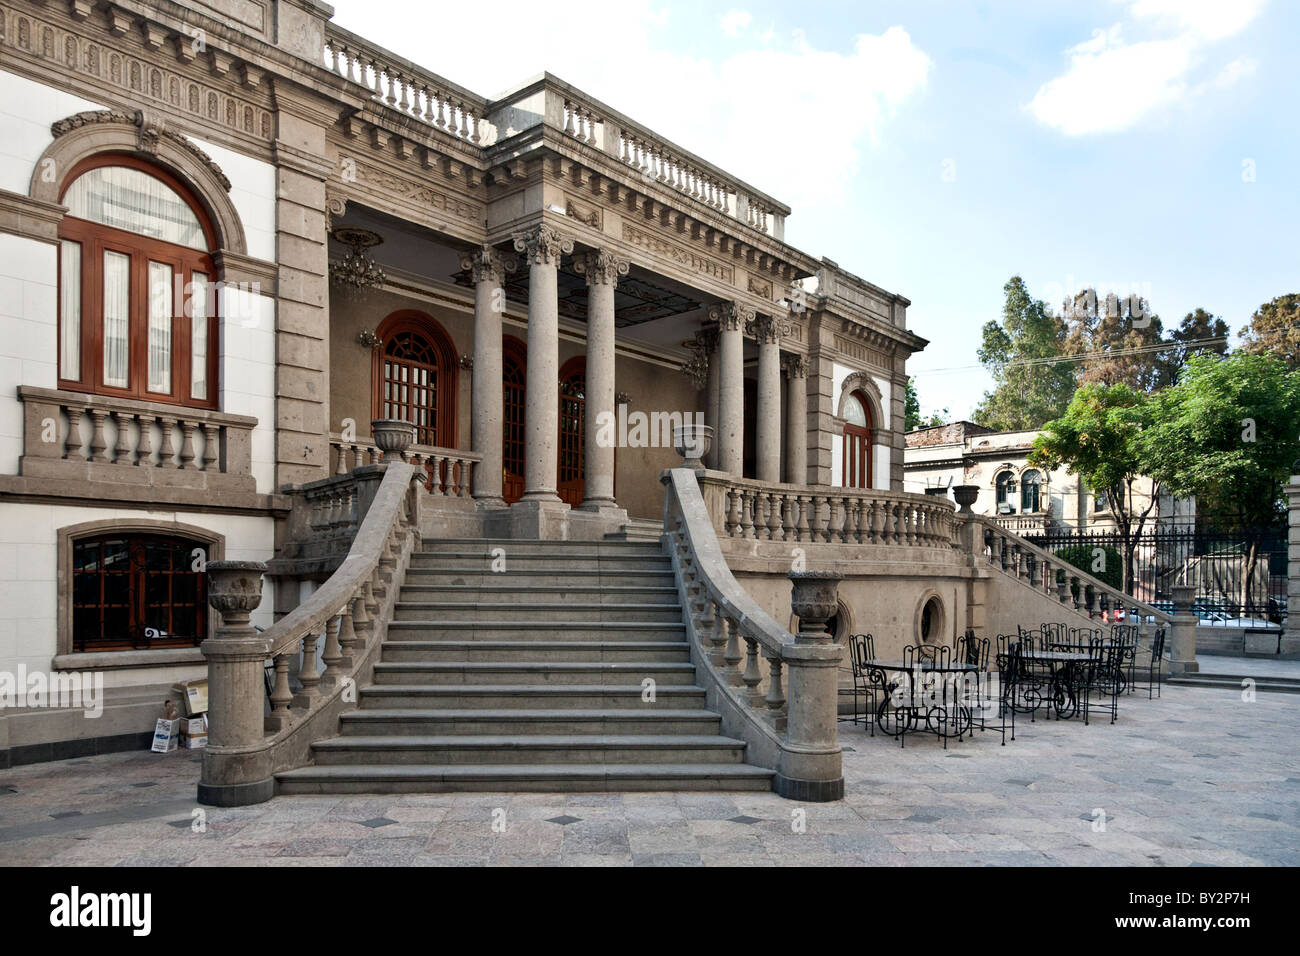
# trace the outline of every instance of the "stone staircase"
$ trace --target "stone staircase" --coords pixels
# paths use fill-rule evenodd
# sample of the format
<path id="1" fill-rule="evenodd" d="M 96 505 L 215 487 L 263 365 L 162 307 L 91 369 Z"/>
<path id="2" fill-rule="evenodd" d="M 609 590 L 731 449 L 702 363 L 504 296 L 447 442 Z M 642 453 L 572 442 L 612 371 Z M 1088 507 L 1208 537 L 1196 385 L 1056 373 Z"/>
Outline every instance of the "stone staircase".
<path id="1" fill-rule="evenodd" d="M 706 709 L 705 691 L 697 683 L 670 561 L 655 543 L 638 541 L 542 542 L 473 539 L 429 541 L 412 557 L 370 686 L 359 688 L 357 709 L 342 714 L 339 735 L 313 744 L 314 764 L 277 774 L 277 791 L 284 794 L 503 791 L 770 790 L 774 772 L 745 764 L 745 742 L 720 735 L 720 715 Z M 643 680 L 654 680 L 654 701 L 643 701 Z"/>

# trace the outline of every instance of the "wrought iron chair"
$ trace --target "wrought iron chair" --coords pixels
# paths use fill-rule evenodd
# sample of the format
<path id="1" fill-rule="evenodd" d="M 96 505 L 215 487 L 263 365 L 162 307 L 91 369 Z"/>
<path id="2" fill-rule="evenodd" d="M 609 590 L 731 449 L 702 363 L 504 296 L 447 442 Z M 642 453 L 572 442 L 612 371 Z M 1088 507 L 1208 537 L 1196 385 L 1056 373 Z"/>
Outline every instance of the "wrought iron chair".
<path id="1" fill-rule="evenodd" d="M 1021 666 L 1019 648 L 1019 644 L 1012 644 L 1009 651 L 997 653 L 995 661 L 999 677 L 999 697 L 998 716 L 1001 722 L 1002 746 L 1006 741 L 1006 730 L 1009 721 L 1011 732 L 1011 740 L 1014 741 L 1016 702 Z"/>
<path id="2" fill-rule="evenodd" d="M 1139 627 L 1135 624 L 1112 624 L 1110 630 L 1110 640 L 1121 645 L 1121 674 L 1124 680 L 1127 692 L 1132 693 L 1134 688 L 1137 650 L 1139 639 Z"/>
<path id="3" fill-rule="evenodd" d="M 963 663 L 975 666 L 981 672 L 987 671 L 989 664 L 989 638 L 977 638 L 972 630 L 967 630 L 965 634 L 957 639 L 955 649 L 955 659 Z"/>
<path id="4" fill-rule="evenodd" d="M 1166 626 L 1160 625 L 1154 632 L 1150 650 L 1151 654 L 1147 673 L 1148 700 L 1152 699 L 1152 691 L 1154 686 L 1155 697 L 1160 697 L 1161 693 L 1164 649 L 1167 631 Z"/>
<path id="5" fill-rule="evenodd" d="M 1040 630 L 1041 638 L 1045 642 L 1044 646 L 1051 646 L 1057 643 L 1062 643 L 1066 641 L 1068 637 L 1067 626 L 1061 622 L 1046 622 L 1041 625 Z"/>
<path id="6" fill-rule="evenodd" d="M 872 634 L 858 634 L 849 636 L 851 666 L 853 679 L 853 713 L 852 720 L 855 725 L 858 721 L 858 699 L 860 694 L 868 705 L 863 716 L 870 728 L 873 737 L 879 688 L 869 679 L 868 663 L 876 658 Z"/>

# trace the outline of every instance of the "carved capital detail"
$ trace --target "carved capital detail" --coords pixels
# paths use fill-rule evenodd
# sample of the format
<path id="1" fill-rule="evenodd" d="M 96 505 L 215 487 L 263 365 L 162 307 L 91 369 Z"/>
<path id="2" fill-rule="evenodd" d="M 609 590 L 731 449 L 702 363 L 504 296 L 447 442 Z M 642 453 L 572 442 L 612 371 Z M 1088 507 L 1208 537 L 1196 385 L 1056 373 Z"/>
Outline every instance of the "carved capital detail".
<path id="1" fill-rule="evenodd" d="M 696 333 L 694 337 L 699 346 L 706 355 L 713 353 L 717 348 L 719 337 L 719 329 L 715 326 L 709 325 L 705 325 Z"/>
<path id="2" fill-rule="evenodd" d="M 712 322 L 716 322 L 720 331 L 736 331 L 746 328 L 754 321 L 756 313 L 754 309 L 749 307 L 738 301 L 731 301 L 710 308 L 709 316 Z"/>
<path id="3" fill-rule="evenodd" d="M 746 323 L 746 332 L 754 338 L 760 344 L 776 344 L 782 336 L 789 334 L 790 328 L 788 324 L 780 322 L 774 317 L 766 315 L 757 315 Z"/>
<path id="4" fill-rule="evenodd" d="M 514 234 L 513 239 L 515 252 L 523 253 L 529 265 L 558 265 L 563 254 L 572 254 L 574 246 L 573 238 L 562 235 L 552 227 L 544 223 L 532 229 Z"/>
<path id="5" fill-rule="evenodd" d="M 518 261 L 513 255 L 505 254 L 485 244 L 481 249 L 460 256 L 461 268 L 470 270 L 475 283 L 488 282 L 500 285 L 504 280 L 505 274 L 516 271 Z"/>
<path id="6" fill-rule="evenodd" d="M 85 126 L 104 123 L 136 126 L 138 133 L 138 146 L 141 151 L 153 154 L 157 153 L 159 139 L 163 137 L 173 141 L 192 153 L 207 166 L 226 191 L 231 191 L 232 183 L 210 156 L 186 137 L 167 128 L 161 114 L 152 111 L 99 110 L 79 112 L 51 124 L 51 135 L 56 139 L 68 133 Z"/>
<path id="7" fill-rule="evenodd" d="M 598 250 L 584 253 L 574 260 L 575 272 L 586 276 L 588 286 L 600 284 L 617 286 L 618 277 L 628 275 L 630 268 L 630 261 L 605 250 Z"/>
<path id="8" fill-rule="evenodd" d="M 782 368 L 788 378 L 795 379 L 802 379 L 807 377 L 807 362 L 803 355 L 795 353 L 784 357 L 782 361 Z"/>

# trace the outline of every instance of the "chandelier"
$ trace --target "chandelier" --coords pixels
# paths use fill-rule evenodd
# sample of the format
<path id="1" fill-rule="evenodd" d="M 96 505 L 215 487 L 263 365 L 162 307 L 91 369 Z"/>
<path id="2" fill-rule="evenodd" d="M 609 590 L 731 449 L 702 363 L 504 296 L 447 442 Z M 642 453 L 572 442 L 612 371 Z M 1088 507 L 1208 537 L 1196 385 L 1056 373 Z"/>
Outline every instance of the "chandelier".
<path id="1" fill-rule="evenodd" d="M 332 284 L 356 292 L 371 288 L 382 289 L 385 279 L 384 271 L 365 250 L 381 244 L 384 240 L 378 234 L 370 230 L 353 227 L 341 226 L 333 230 L 331 234 L 335 240 L 351 249 L 341 260 L 330 264 L 330 279 Z"/>
<path id="2" fill-rule="evenodd" d="M 680 366 L 680 371 L 691 380 L 696 390 L 704 390 L 707 386 L 709 365 L 707 352 L 704 344 L 695 339 L 691 339 L 681 343 L 683 347 L 692 350 L 692 357 Z"/>

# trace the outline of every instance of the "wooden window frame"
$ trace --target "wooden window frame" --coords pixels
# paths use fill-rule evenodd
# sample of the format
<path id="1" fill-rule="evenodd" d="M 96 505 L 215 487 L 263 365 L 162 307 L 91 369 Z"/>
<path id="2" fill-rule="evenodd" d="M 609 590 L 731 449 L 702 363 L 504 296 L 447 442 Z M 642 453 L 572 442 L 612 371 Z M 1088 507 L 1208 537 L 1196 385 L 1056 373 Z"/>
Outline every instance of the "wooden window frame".
<path id="1" fill-rule="evenodd" d="M 215 247 L 213 224 L 191 190 L 175 176 L 133 156 L 106 152 L 79 162 L 65 179 L 59 200 L 80 176 L 101 167 L 131 167 L 155 178 L 177 193 L 191 208 L 202 227 L 209 252 L 173 244 L 89 220 L 64 215 L 58 230 L 59 239 L 81 244 L 80 379 L 63 379 L 62 300 L 63 287 L 62 246 L 60 242 L 58 277 L 58 324 L 56 365 L 59 389 L 177 406 L 216 410 L 219 406 L 219 382 L 220 326 L 216 290 L 219 277 L 209 251 Z M 208 305 L 207 398 L 192 398 L 192 323 L 181 302 L 174 302 L 171 335 L 171 388 L 167 393 L 148 390 L 148 262 L 162 262 L 173 268 L 173 290 L 176 276 L 182 275 L 182 289 L 190 289 L 195 271 L 208 276 Z M 105 250 L 130 256 L 130 300 L 128 322 L 128 387 L 120 388 L 104 384 L 103 263 Z"/>
<path id="2" fill-rule="evenodd" d="M 415 332 L 428 339 L 438 359 L 436 388 L 437 402 L 433 442 L 427 443 L 417 440 L 416 444 L 430 444 L 436 447 L 457 448 L 458 363 L 457 354 L 450 336 L 438 321 L 426 313 L 415 310 L 399 310 L 386 317 L 375 331 L 382 344 L 373 350 L 371 379 L 372 385 L 372 418 L 384 418 L 384 370 L 388 345 L 392 337 L 403 332 Z"/>
<path id="3" fill-rule="evenodd" d="M 871 490 L 874 486 L 874 449 L 873 445 L 874 419 L 870 404 L 862 391 L 854 390 L 849 397 L 859 402 L 867 422 L 866 427 L 854 425 L 845 420 L 843 431 L 843 463 L 845 487 Z M 855 438 L 860 442 L 860 454 L 856 457 L 852 453 Z M 860 482 L 859 478 L 865 478 L 865 483 Z"/>
<path id="4" fill-rule="evenodd" d="M 525 344 L 514 336 L 503 336 L 503 386 L 502 494 L 507 504 L 512 504 L 522 498 L 526 479 L 525 475 L 527 451 L 526 442 L 527 421 L 526 410 L 527 366 L 527 352 Z M 506 429 L 510 427 L 509 414 L 512 403 L 506 400 L 506 368 L 513 363 L 520 369 L 520 398 L 517 404 L 521 434 L 518 444 L 520 450 L 518 460 L 509 459 L 507 449 L 514 443 L 506 441 Z M 517 470 L 512 470 L 512 465 L 517 465 Z"/>
<path id="5" fill-rule="evenodd" d="M 557 385 L 558 404 L 557 467 L 556 482 L 559 496 L 573 507 L 578 507 L 585 498 L 585 437 L 588 424 L 586 417 L 586 356 L 578 355 L 567 360 L 560 370 Z M 577 474 L 565 480 L 565 429 L 565 402 L 578 403 L 582 406 L 576 440 L 576 447 L 568 452 L 575 457 L 577 462 Z M 583 399 L 566 398 L 563 393 L 564 384 L 580 375 L 583 381 Z"/>

